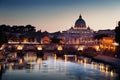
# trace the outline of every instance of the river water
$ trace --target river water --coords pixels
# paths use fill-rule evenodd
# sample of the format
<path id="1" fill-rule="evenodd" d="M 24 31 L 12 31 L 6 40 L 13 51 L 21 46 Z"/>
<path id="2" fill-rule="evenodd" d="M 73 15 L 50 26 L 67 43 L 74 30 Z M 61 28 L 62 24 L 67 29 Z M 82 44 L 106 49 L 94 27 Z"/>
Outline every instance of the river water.
<path id="1" fill-rule="evenodd" d="M 98 63 L 93 61 L 89 61 L 89 59 L 87 58 L 82 58 L 75 60 L 73 59 L 75 58 L 69 58 L 72 56 L 68 56 L 66 60 L 66 58 L 58 58 L 51 56 L 46 56 L 43 58 L 37 57 L 32 55 L 27 55 L 22 58 L 19 58 L 18 61 L 10 62 L 4 62 L 1 64 L 0 65 L 0 80 L 119 80 L 119 78 L 118 74 L 113 71 L 115 70 L 110 69 L 110 66 L 102 63 Z"/>

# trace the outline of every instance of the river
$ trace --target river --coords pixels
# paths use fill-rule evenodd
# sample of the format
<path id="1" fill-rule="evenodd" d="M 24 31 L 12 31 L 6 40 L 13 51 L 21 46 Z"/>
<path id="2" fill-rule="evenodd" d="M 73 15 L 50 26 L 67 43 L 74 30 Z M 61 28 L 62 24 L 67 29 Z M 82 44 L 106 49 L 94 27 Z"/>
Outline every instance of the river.
<path id="1" fill-rule="evenodd" d="M 0 80 L 119 80 L 119 77 L 117 73 L 112 69 L 110 65 L 105 64 L 98 62 L 92 61 L 91 59 L 83 57 L 80 57 L 76 59 L 77 58 L 73 56 L 75 55 L 67 55 L 61 58 L 61 57 L 54 56 L 50 55 L 46 55 L 43 57 L 42 58 L 38 57 L 35 55 L 27 53 L 24 57 L 20 58 L 17 57 L 17 61 L 11 62 L 13 61 L 7 62 L 1 62 L 0 67 Z"/>

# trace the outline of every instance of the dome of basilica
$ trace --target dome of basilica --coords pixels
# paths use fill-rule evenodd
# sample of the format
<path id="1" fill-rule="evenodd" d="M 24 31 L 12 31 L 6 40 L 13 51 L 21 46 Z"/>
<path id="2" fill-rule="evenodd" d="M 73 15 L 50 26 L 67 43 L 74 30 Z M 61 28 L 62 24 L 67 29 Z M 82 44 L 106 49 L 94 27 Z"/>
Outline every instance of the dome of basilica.
<path id="1" fill-rule="evenodd" d="M 75 27 L 77 29 L 81 29 L 86 28 L 86 24 L 84 20 L 83 20 L 81 15 L 80 15 L 78 20 L 76 20 L 74 28 Z"/>

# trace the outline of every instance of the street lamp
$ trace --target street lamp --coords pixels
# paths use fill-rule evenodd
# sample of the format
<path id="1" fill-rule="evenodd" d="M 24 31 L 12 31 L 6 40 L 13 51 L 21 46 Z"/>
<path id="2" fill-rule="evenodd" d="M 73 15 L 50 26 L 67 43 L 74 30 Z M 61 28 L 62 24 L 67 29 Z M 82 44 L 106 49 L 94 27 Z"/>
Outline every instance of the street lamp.
<path id="1" fill-rule="evenodd" d="M 79 46 L 78 49 L 78 51 L 83 51 L 83 46 Z"/>
<path id="2" fill-rule="evenodd" d="M 36 49 L 41 51 L 42 50 L 42 46 L 41 45 L 37 47 L 38 48 Z"/>
<path id="3" fill-rule="evenodd" d="M 23 46 L 22 45 L 18 45 L 17 50 L 22 50 L 23 48 Z"/>
<path id="4" fill-rule="evenodd" d="M 61 45 L 60 45 L 56 48 L 60 51 L 64 50 L 63 49 Z"/>

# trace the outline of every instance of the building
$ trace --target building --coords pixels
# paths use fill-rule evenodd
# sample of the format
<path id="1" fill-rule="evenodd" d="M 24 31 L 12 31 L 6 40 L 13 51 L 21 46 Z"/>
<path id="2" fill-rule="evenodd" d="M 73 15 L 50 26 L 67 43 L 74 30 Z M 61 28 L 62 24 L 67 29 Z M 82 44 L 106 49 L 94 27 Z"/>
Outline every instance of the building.
<path id="1" fill-rule="evenodd" d="M 100 49 L 102 54 L 111 56 L 115 56 L 116 54 L 115 53 L 116 49 L 116 45 L 115 38 L 113 37 L 103 37 L 100 43 Z"/>
<path id="2" fill-rule="evenodd" d="M 98 30 L 96 33 L 96 35 L 100 35 L 103 34 L 108 36 L 109 37 L 114 37 L 115 35 L 115 31 L 113 30 L 108 29 L 104 30 Z"/>
<path id="3" fill-rule="evenodd" d="M 78 19 L 76 21 L 74 27 L 71 27 L 71 28 L 67 30 L 62 32 L 63 36 L 63 38 L 66 44 L 78 44 L 89 45 L 90 43 L 90 45 L 94 43 L 93 39 L 94 33 L 95 32 L 91 29 L 89 28 L 91 27 L 87 27 L 86 24 L 85 20 L 83 19 L 81 15 L 80 15 Z"/>

